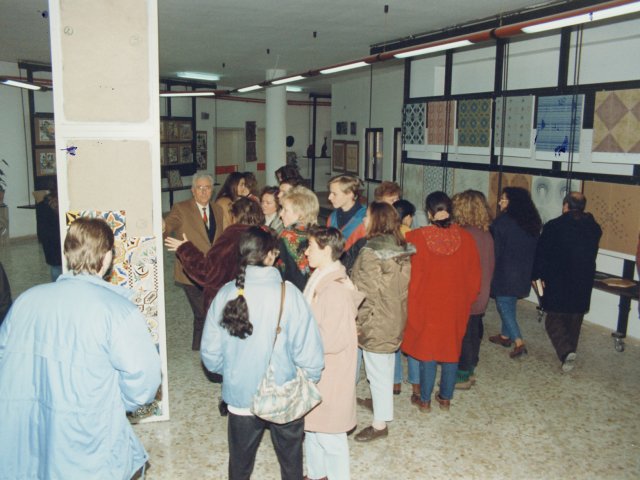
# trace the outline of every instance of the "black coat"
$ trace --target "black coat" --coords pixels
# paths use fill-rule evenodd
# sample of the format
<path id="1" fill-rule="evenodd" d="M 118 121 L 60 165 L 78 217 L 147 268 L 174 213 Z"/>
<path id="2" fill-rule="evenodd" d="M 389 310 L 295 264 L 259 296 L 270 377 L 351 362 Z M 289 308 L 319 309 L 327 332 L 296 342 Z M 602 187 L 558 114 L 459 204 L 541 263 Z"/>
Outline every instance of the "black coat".
<path id="1" fill-rule="evenodd" d="M 490 229 L 494 239 L 495 263 L 494 273 L 491 286 L 491 296 L 527 297 L 531 288 L 531 277 L 538 236 L 532 236 L 523 229 L 517 223 L 508 213 L 503 213 L 493 222 Z"/>
<path id="2" fill-rule="evenodd" d="M 590 213 L 568 212 L 546 223 L 539 241 L 534 269 L 533 277 L 542 279 L 545 284 L 544 294 L 542 298 L 542 305 L 544 309 L 551 312 L 580 314 L 589 311 L 591 293 L 596 267 L 596 258 L 602 230 Z"/>

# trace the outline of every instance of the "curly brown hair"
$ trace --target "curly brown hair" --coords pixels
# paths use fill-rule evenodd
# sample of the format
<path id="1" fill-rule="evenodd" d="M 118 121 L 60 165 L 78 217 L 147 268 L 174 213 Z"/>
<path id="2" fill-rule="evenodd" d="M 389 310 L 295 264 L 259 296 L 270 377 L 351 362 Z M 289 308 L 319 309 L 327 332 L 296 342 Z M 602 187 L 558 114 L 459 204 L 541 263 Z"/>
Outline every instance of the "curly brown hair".
<path id="1" fill-rule="evenodd" d="M 461 226 L 471 226 L 487 232 L 492 221 L 492 217 L 488 203 L 484 193 L 470 189 L 456 194 L 452 197 L 454 222 Z"/>

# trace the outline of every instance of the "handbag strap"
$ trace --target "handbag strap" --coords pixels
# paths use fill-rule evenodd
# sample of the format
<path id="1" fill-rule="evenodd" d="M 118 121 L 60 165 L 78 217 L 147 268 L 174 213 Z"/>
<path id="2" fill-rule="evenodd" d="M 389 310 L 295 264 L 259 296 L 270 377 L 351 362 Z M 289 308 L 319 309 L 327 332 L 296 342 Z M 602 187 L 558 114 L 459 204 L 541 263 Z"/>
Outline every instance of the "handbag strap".
<path id="1" fill-rule="evenodd" d="M 275 345 L 278 335 L 281 331 L 280 324 L 284 307 L 285 295 L 285 283 L 284 280 L 281 284 L 281 295 L 279 312 L 275 335 L 272 347 L 272 351 L 269 358 L 269 363 L 270 365 L 272 355 L 275 348 Z"/>

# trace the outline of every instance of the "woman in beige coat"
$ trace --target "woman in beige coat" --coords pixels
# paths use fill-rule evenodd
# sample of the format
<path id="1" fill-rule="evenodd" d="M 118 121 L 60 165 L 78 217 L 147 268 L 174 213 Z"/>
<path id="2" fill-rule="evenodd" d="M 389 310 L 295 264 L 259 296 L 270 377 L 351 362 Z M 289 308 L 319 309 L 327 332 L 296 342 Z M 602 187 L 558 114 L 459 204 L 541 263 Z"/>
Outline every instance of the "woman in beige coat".
<path id="1" fill-rule="evenodd" d="M 340 230 L 330 227 L 311 227 L 308 238 L 309 244 L 305 252 L 311 267 L 315 269 L 306 286 L 304 293 L 318 324 L 323 344 L 325 365 L 318 387 L 324 401 L 305 417 L 305 450 L 308 479 L 349 479 L 349 451 L 346 433 L 356 426 L 355 391 L 355 375 L 357 360 L 357 338 L 355 320 L 359 304 L 363 301 L 364 295 L 358 292 L 347 275 L 344 267 L 339 261 L 345 242 Z"/>

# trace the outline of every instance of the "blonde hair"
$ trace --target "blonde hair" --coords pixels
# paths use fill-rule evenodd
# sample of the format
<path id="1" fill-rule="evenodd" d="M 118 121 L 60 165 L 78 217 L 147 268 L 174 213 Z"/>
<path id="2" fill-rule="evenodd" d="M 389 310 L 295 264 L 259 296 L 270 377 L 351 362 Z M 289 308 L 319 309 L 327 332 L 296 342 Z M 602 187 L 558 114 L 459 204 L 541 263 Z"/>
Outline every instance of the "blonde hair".
<path id="1" fill-rule="evenodd" d="M 114 243 L 114 236 L 110 226 L 101 218 L 78 218 L 69 227 L 64 243 L 64 253 L 68 269 L 75 274 L 85 273 L 96 274 L 100 272 L 103 260 L 106 254 L 113 249 Z"/>
<path id="2" fill-rule="evenodd" d="M 350 192 L 354 194 L 354 199 L 357 199 L 360 195 L 363 187 L 363 183 L 361 179 L 355 175 L 347 174 L 343 174 L 332 177 L 329 181 L 327 186 L 337 183 L 344 194 Z"/>
<path id="3" fill-rule="evenodd" d="M 484 194 L 478 191 L 470 189 L 455 195 L 452 197 L 454 222 L 462 226 L 470 226 L 478 228 L 484 231 L 488 231 L 492 220 L 489 206 Z"/>
<path id="4" fill-rule="evenodd" d="M 292 188 L 284 194 L 280 200 L 280 204 L 282 205 L 286 202 L 290 203 L 294 212 L 299 216 L 299 222 L 309 225 L 313 225 L 317 224 L 317 219 L 319 212 L 319 202 L 317 197 L 314 192 L 307 188 L 302 186 L 297 186 Z"/>

